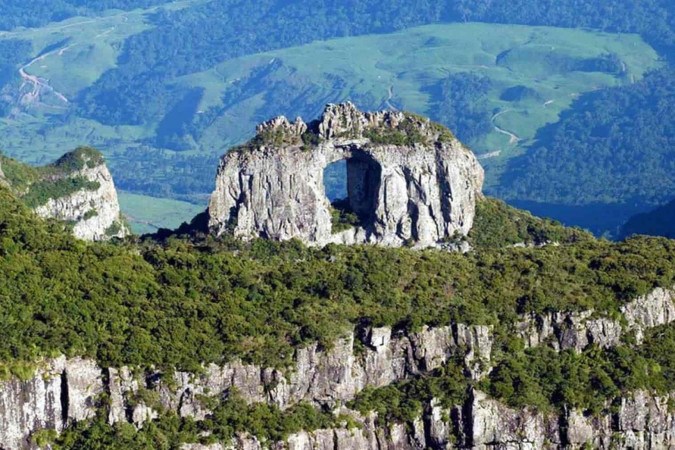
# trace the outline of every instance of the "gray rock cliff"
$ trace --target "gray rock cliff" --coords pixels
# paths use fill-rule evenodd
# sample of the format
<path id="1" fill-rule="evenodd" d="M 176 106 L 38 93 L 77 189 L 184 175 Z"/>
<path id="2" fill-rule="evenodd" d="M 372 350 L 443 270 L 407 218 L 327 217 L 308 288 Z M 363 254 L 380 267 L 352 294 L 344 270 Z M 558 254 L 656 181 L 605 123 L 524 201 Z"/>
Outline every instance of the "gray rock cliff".
<path id="1" fill-rule="evenodd" d="M 320 120 L 307 125 L 299 119 L 292 123 L 282 116 L 258 126 L 257 135 L 246 148 L 234 149 L 222 158 L 216 179 L 216 187 L 209 204 L 209 226 L 217 234 L 229 231 L 244 239 L 260 237 L 278 240 L 297 238 L 310 245 L 370 243 L 392 246 L 407 244 L 425 247 L 438 245 L 458 234 L 466 235 L 473 224 L 476 198 L 481 195 L 483 171 L 474 155 L 445 129 L 417 116 L 396 112 L 363 113 L 350 103 L 327 106 Z M 358 217 L 358 224 L 346 230 L 332 231 L 331 205 L 326 196 L 322 173 L 329 164 L 345 159 L 347 166 L 348 210 Z"/>
<path id="2" fill-rule="evenodd" d="M 182 450 L 335 450 L 385 450 L 474 449 L 478 450 L 507 449 L 535 450 L 540 449 L 666 449 L 675 446 L 675 417 L 666 404 L 674 399 L 675 395 L 657 396 L 641 391 L 625 396 L 613 417 L 589 418 L 574 410 L 561 415 L 540 413 L 529 409 L 515 410 L 489 398 L 485 393 L 473 390 L 467 403 L 445 410 L 433 399 L 427 406 L 422 416 L 410 423 L 382 423 L 374 413 L 367 417 L 354 416 L 360 427 L 350 429 L 340 428 L 297 433 L 278 443 L 264 443 L 252 436 L 240 435 L 231 442 L 207 446 L 190 444 L 183 445 Z"/>
<path id="3" fill-rule="evenodd" d="M 46 218 L 52 218 L 73 224 L 73 234 L 80 239 L 92 241 L 106 240 L 115 237 L 125 237 L 129 232 L 121 217 L 120 209 L 117 194 L 111 174 L 102 159 L 92 156 L 87 153 L 74 154 L 75 158 L 81 159 L 82 165 L 74 170 L 57 175 L 56 177 L 72 179 L 86 179 L 91 187 L 80 189 L 62 196 L 49 198 L 46 202 L 35 208 L 35 212 L 39 215 Z"/>
<path id="4" fill-rule="evenodd" d="M 200 399 L 204 396 L 221 397 L 234 388 L 250 403 L 265 402 L 287 408 L 302 401 L 353 415 L 363 426 L 359 429 L 322 430 L 294 435 L 283 443 L 262 443 L 250 436 L 240 436 L 233 442 L 215 448 L 343 449 L 508 448 L 581 448 L 585 445 L 601 448 L 624 448 L 657 449 L 675 446 L 675 418 L 671 409 L 675 395 L 658 396 L 640 391 L 623 397 L 613 417 L 604 419 L 584 417 L 579 411 L 569 411 L 561 416 L 544 414 L 527 409 L 518 410 L 508 407 L 478 391 L 473 391 L 465 404 L 445 407 L 434 401 L 426 405 L 422 417 L 410 424 L 385 423 L 373 416 L 363 417 L 345 410 L 344 405 L 366 387 L 382 387 L 397 381 L 422 375 L 442 366 L 451 358 L 462 358 L 465 370 L 477 380 L 490 373 L 493 339 L 492 330 L 489 326 L 454 324 L 435 328 L 424 327 L 417 332 L 401 333 L 386 327 L 363 327 L 339 340 L 327 351 L 315 345 L 296 350 L 292 367 L 284 371 L 234 361 L 220 366 L 211 363 L 199 374 L 177 372 L 168 377 L 156 372 L 134 371 L 127 367 L 102 369 L 93 360 L 57 358 L 41 364 L 32 378 L 25 380 L 11 379 L 0 383 L 0 448 L 13 449 L 30 448 L 31 436 L 40 429 L 62 430 L 75 422 L 91 419 L 99 408 L 106 408 L 108 423 L 129 422 L 140 428 L 164 409 L 177 412 L 181 416 L 202 420 L 211 413 Z M 573 348 L 579 350 L 592 343 L 608 346 L 618 343 L 617 333 L 632 332 L 638 325 L 643 330 L 673 321 L 674 289 L 659 288 L 626 304 L 623 308 L 626 326 L 588 312 L 523 318 L 521 329 L 531 345 L 549 345 L 557 349 Z M 145 404 L 140 391 L 153 391 L 157 403 Z M 99 402 L 104 393 L 110 400 L 105 406 Z M 573 330 L 573 337 L 564 337 L 567 330 Z M 355 350 L 355 340 L 360 340 L 359 351 Z"/>

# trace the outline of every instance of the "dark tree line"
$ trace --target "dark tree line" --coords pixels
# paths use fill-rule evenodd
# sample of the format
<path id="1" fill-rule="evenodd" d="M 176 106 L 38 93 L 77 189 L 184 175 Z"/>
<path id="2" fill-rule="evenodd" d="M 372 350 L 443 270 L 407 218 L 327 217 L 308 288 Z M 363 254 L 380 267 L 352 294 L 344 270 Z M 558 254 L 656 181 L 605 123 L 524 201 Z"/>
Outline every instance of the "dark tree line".
<path id="1" fill-rule="evenodd" d="M 657 205 L 675 196 L 675 125 L 675 70 L 666 68 L 647 75 L 643 80 L 632 85 L 608 89 L 583 95 L 562 116 L 559 122 L 541 129 L 537 136 L 537 142 L 524 156 L 511 160 L 508 172 L 498 189 L 501 194 L 510 198 L 577 205 L 596 202 L 609 203 L 633 201 Z"/>

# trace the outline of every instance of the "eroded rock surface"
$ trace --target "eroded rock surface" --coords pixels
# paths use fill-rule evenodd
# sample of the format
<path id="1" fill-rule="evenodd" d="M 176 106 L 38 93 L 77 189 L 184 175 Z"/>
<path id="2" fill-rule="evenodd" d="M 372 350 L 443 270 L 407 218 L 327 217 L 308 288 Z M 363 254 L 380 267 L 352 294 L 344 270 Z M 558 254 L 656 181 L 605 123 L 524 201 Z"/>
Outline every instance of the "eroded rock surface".
<path id="1" fill-rule="evenodd" d="M 199 374 L 177 372 L 172 375 L 138 371 L 126 367 L 103 369 L 92 360 L 60 357 L 41 364 L 33 377 L 24 381 L 16 379 L 0 382 L 0 448 L 15 449 L 29 448 L 32 434 L 41 429 L 62 430 L 74 422 L 93 418 L 99 408 L 107 407 L 108 423 L 129 422 L 140 428 L 162 410 L 176 411 L 180 416 L 203 420 L 211 411 L 199 400 L 204 395 L 220 398 L 233 388 L 249 403 L 265 402 L 287 408 L 302 401 L 329 408 L 341 408 L 367 386 L 382 387 L 397 381 L 422 375 L 442 366 L 451 358 L 462 358 L 466 371 L 476 380 L 490 372 L 493 335 L 490 326 L 453 324 L 435 328 L 425 327 L 414 333 L 395 332 L 388 328 L 363 327 L 337 341 L 329 351 L 313 345 L 296 351 L 292 369 L 284 371 L 234 361 L 221 366 L 209 365 Z M 578 411 L 568 411 L 564 416 L 546 415 L 527 409 L 510 408 L 478 391 L 473 391 L 464 405 L 444 406 L 434 400 L 425 406 L 423 415 L 410 424 L 385 423 L 373 416 L 354 416 L 363 426 L 358 429 L 319 430 L 291 436 L 286 443 L 263 443 L 251 436 L 238 436 L 235 440 L 212 448 L 255 449 L 270 448 L 307 449 L 342 448 L 347 449 L 504 448 L 582 448 L 585 444 L 597 448 L 624 448 L 657 449 L 675 446 L 675 419 L 670 407 L 675 401 L 675 394 L 661 396 L 639 391 L 620 399 L 614 415 L 608 418 L 586 417 Z M 618 343 L 617 334 L 634 331 L 639 323 L 641 330 L 670 322 L 674 290 L 659 288 L 624 305 L 625 328 L 617 321 L 588 312 L 523 318 L 523 337 L 529 339 L 529 345 L 549 345 L 557 349 L 581 349 L 592 343 L 609 347 Z M 110 399 L 107 405 L 100 404 L 104 394 Z M 155 403 L 146 404 L 144 398 L 156 398 Z M 357 339 L 361 342 L 357 352 L 354 345 Z M 150 390 L 154 395 L 139 395 Z M 193 446 L 185 449 L 200 449 L 205 447 Z"/>
<path id="2" fill-rule="evenodd" d="M 398 112 L 363 113 L 350 104 L 328 105 L 320 120 L 307 125 L 298 118 L 293 124 L 281 116 L 259 126 L 257 135 L 246 148 L 234 149 L 222 158 L 209 206 L 209 225 L 216 234 L 228 232 L 245 239 L 261 237 L 277 240 L 297 238 L 310 245 L 370 243 L 392 246 L 411 244 L 421 247 L 440 245 L 457 234 L 466 235 L 473 224 L 476 198 L 481 195 L 483 172 L 474 155 L 446 130 L 422 118 Z M 329 164 L 346 158 L 349 211 L 358 216 L 358 225 L 335 233 L 331 221 L 331 205 L 324 190 L 323 171 Z"/>
<path id="3" fill-rule="evenodd" d="M 77 156 L 83 159 L 81 168 L 61 174 L 56 177 L 74 179 L 80 177 L 89 181 L 94 188 L 81 189 L 63 196 L 50 198 L 43 204 L 35 208 L 35 212 L 39 215 L 46 218 L 52 218 L 73 224 L 73 233 L 76 237 L 84 240 L 95 241 L 106 240 L 115 237 L 124 237 L 130 232 L 122 220 L 117 194 L 111 174 L 102 160 L 93 161 L 86 154 Z"/>
<path id="4" fill-rule="evenodd" d="M 541 345 L 549 345 L 557 350 L 563 350 L 572 349 L 580 351 L 593 344 L 603 348 L 613 347 L 619 344 L 622 336 L 628 332 L 634 332 L 638 343 L 642 341 L 646 330 L 660 325 L 664 325 L 675 321 L 675 286 L 669 289 L 658 288 L 625 304 L 621 308 L 621 312 L 627 326 L 623 326 L 620 319 L 600 316 L 592 311 L 570 312 L 558 312 L 539 315 L 532 314 L 522 320 L 518 327 L 518 332 L 527 347 L 533 347 Z"/>
<path id="5" fill-rule="evenodd" d="M 490 398 L 484 393 L 474 390 L 465 404 L 445 409 L 434 399 L 426 407 L 422 416 L 410 423 L 386 423 L 373 414 L 367 417 L 353 416 L 360 426 L 350 429 L 326 429 L 292 434 L 284 442 L 264 443 L 251 436 L 241 435 L 226 444 L 215 444 L 210 446 L 184 445 L 182 450 L 263 450 L 385 450 L 474 449 L 478 450 L 507 449 L 535 450 L 542 449 L 666 449 L 675 446 L 675 425 L 673 413 L 668 410 L 667 404 L 674 399 L 675 395 L 655 396 L 643 391 L 638 391 L 621 399 L 621 405 L 615 413 L 606 417 L 587 417 L 575 410 L 560 414 L 545 414 L 529 409 L 516 410 Z"/>

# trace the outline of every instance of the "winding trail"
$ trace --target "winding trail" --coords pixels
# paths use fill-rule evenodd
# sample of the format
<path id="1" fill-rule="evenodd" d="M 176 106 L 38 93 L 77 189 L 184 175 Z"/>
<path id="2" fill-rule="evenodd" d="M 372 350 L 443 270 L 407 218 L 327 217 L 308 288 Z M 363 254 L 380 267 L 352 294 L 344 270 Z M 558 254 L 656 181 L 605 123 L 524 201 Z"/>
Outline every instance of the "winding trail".
<path id="1" fill-rule="evenodd" d="M 49 56 L 56 54 L 61 57 L 65 52 L 76 44 L 72 44 L 61 48 L 48 52 L 35 58 L 19 69 L 19 74 L 23 82 L 20 88 L 20 92 L 28 85 L 32 85 L 32 90 L 25 94 L 21 95 L 20 99 L 21 103 L 28 104 L 38 103 L 41 95 L 44 92 L 51 92 L 64 103 L 69 103 L 68 99 L 61 93 L 57 91 L 50 85 L 47 80 L 31 74 L 27 72 L 28 68 L 37 62 L 43 60 Z"/>
<path id="2" fill-rule="evenodd" d="M 398 107 L 397 109 L 391 102 L 392 97 L 393 99 L 393 85 L 388 86 L 388 97 L 384 102 L 386 106 L 390 109 L 394 111 L 398 111 Z"/>
<path id="3" fill-rule="evenodd" d="M 48 80 L 32 74 L 27 70 L 35 63 L 55 54 L 61 56 L 69 49 L 77 44 L 72 44 L 62 48 L 45 53 L 35 58 L 20 68 L 19 72 L 22 82 L 19 92 L 19 102 L 25 105 L 32 105 L 40 103 L 40 97 L 45 93 L 51 93 L 55 96 L 63 103 L 68 104 L 69 100 L 65 95 L 57 91 L 50 85 Z M 124 11 L 113 15 L 94 18 L 63 24 L 58 24 L 42 27 L 41 30 L 55 33 L 63 30 L 88 24 L 92 24 L 119 19 L 121 19 L 123 23 L 128 21 L 128 15 L 135 13 L 132 11 Z M 154 6 L 140 12 L 144 15 L 166 7 L 175 8 L 179 9 L 187 5 L 200 3 L 205 0 L 179 0 Z M 15 36 L 20 37 L 25 31 L 0 31 L 0 38 L 7 38 Z M 118 27 L 112 26 L 94 37 L 96 38 L 102 38 L 113 32 Z M 54 108 L 61 108 L 61 106 L 53 105 L 45 105 Z M 25 87 L 29 87 L 29 92 L 24 93 Z"/>
<path id="4" fill-rule="evenodd" d="M 501 154 L 501 150 L 496 150 L 498 151 L 494 151 L 477 155 L 477 159 L 482 160 L 489 159 L 497 157 Z"/>
<path id="5" fill-rule="evenodd" d="M 510 109 L 506 109 L 495 114 L 491 117 L 491 121 L 495 130 L 499 133 L 509 136 L 509 144 L 512 145 L 517 144 L 521 139 L 515 134 L 496 125 L 495 120 L 500 116 L 508 112 L 514 111 Z"/>

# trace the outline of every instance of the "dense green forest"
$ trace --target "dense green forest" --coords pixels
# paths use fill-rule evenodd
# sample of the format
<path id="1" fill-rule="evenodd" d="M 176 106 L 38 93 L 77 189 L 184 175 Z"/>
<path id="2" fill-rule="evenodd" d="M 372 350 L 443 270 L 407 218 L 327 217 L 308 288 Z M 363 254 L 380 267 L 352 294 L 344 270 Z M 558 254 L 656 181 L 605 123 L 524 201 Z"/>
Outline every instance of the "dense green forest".
<path id="1" fill-rule="evenodd" d="M 0 89 L 1 89 L 15 77 L 15 66 L 19 63 L 26 60 L 32 51 L 32 47 L 30 42 L 11 39 L 13 40 L 0 40 Z"/>
<path id="2" fill-rule="evenodd" d="M 61 21 L 77 15 L 88 15 L 110 9 L 120 9 L 124 10 L 141 8 L 168 3 L 169 0 L 53 0 L 47 2 L 42 0 L 2 0 L 2 13 L 0 17 L 0 30 L 11 30 L 16 27 L 38 27 L 51 22 Z"/>
<path id="3" fill-rule="evenodd" d="M 675 45 L 675 5 L 669 0 L 642 0 L 638 2 L 627 0 L 600 0 L 596 1 L 580 0 L 539 0 L 535 1 L 523 0 L 457 0 L 453 2 L 452 11 L 463 20 L 534 25 L 545 25 L 574 28 L 585 27 L 614 32 L 634 32 L 642 35 L 652 43 L 664 50 L 664 54 L 668 55 L 667 49 Z"/>
<path id="4" fill-rule="evenodd" d="M 0 324 L 6 332 L 0 346 L 0 360 L 11 366 L 11 361 L 31 361 L 40 356 L 61 353 L 94 357 L 105 366 L 136 365 L 198 370 L 203 362 L 222 362 L 225 355 L 272 366 L 284 366 L 293 353 L 292 348 L 317 341 L 327 345 L 364 317 L 374 324 L 414 329 L 424 324 L 437 325 L 456 322 L 504 325 L 514 322 L 518 314 L 534 311 L 595 309 L 599 311 L 615 311 L 624 302 L 657 286 L 671 286 L 675 280 L 675 243 L 664 239 L 635 239 L 619 245 L 591 239 L 572 230 L 562 245 L 539 248 L 489 248 L 510 219 L 498 204 L 481 212 L 485 222 L 476 229 L 486 237 L 483 244 L 474 236 L 480 250 L 467 256 L 439 251 L 329 246 L 323 249 L 311 249 L 294 242 L 280 244 L 261 240 L 246 245 L 237 241 L 189 240 L 170 238 L 162 246 L 151 241 L 121 244 L 87 244 L 70 237 L 60 224 L 44 223 L 33 216 L 4 188 L 0 216 L 0 300 L 3 312 Z M 544 224 L 539 232 L 534 218 L 524 232 L 537 236 L 555 224 Z"/>
<path id="5" fill-rule="evenodd" d="M 543 202 L 571 204 L 639 202 L 649 204 L 658 204 L 675 197 L 675 122 L 669 118 L 675 117 L 675 69 L 664 69 L 647 75 L 642 81 L 626 87 L 608 89 L 584 95 L 575 102 L 570 110 L 564 112 L 559 122 L 541 129 L 538 134 L 537 141 L 524 156 L 510 160 L 511 168 L 503 178 L 497 191 L 504 197 Z"/>
<path id="6" fill-rule="evenodd" d="M 461 141 L 469 145 L 492 129 L 491 115 L 486 105 L 485 98 L 490 86 L 490 79 L 473 73 L 457 73 L 449 76 L 431 89 L 430 93 L 435 100 L 432 106 L 432 118 L 446 126 L 454 132 Z"/>
<path id="7" fill-rule="evenodd" d="M 601 415 L 607 400 L 638 387 L 662 392 L 673 389 L 675 326 L 660 327 L 650 332 L 642 346 L 625 345 L 605 351 L 592 347 L 579 355 L 569 351 L 558 354 L 544 348 L 525 350 L 514 329 L 522 314 L 595 309 L 596 313 L 617 314 L 622 304 L 657 287 L 675 284 L 675 241 L 659 238 L 635 238 L 619 244 L 595 239 L 584 232 L 536 218 L 493 199 L 480 200 L 475 226 L 469 238 L 476 250 L 466 255 L 435 250 L 386 249 L 371 246 L 308 248 L 297 242 L 278 243 L 261 240 L 245 243 L 227 237 L 217 240 L 194 231 L 189 235 L 167 234 L 110 243 L 86 243 L 72 238 L 64 224 L 38 219 L 4 187 L 0 187 L 0 327 L 5 330 L 0 345 L 0 376 L 30 376 L 35 359 L 61 354 L 93 357 L 104 367 L 130 365 L 146 369 L 199 371 L 206 362 L 222 363 L 231 358 L 283 368 L 290 363 L 294 349 L 317 341 L 328 349 L 334 340 L 361 323 L 413 331 L 424 325 L 439 326 L 453 322 L 493 325 L 496 339 L 492 351 L 495 368 L 488 378 L 476 383 L 462 371 L 462 361 L 453 361 L 428 376 L 361 393 L 350 406 L 363 411 L 374 410 L 389 419 L 406 420 L 420 413 L 422 402 L 436 396 L 449 406 L 466 398 L 469 386 L 477 387 L 514 406 L 531 405 L 545 412 L 571 405 Z M 214 414 L 199 423 L 167 412 L 138 432 L 132 425 L 109 426 L 104 416 L 78 424 L 58 438 L 48 431 L 34 435 L 36 442 L 56 441 L 57 448 L 171 448 L 177 442 L 226 439 L 243 430 L 274 441 L 302 429 L 308 430 L 344 424 L 344 419 L 303 404 L 284 412 L 269 405 L 246 405 L 235 393 L 227 398 L 211 400 Z M 542 243 L 556 241 L 559 245 L 515 249 L 516 242 Z M 79 161 L 70 158 L 60 161 L 66 167 Z"/>
<path id="8" fill-rule="evenodd" d="M 624 238 L 635 234 L 639 234 L 655 236 L 662 236 L 675 239 L 675 200 L 671 200 L 670 202 L 647 213 L 635 215 L 628 220 L 621 230 L 621 237 Z"/>
<path id="9" fill-rule="evenodd" d="M 637 388 L 662 393 L 675 391 L 675 325 L 658 327 L 647 332 L 645 341 L 636 346 L 631 335 L 609 350 L 591 346 L 582 352 L 556 352 L 545 346 L 526 350 L 514 330 L 522 314 L 590 310 L 615 316 L 624 303 L 659 286 L 675 285 L 675 240 L 634 236 L 618 244 L 539 218 L 487 197 L 477 204 L 476 224 L 467 239 L 475 251 L 462 255 L 437 250 L 384 249 L 370 246 L 307 248 L 298 242 L 276 243 L 257 239 L 248 243 L 200 234 L 196 222 L 175 232 L 92 245 L 73 239 L 66 224 L 37 219 L 28 209 L 54 194 L 82 188 L 83 180 L 40 180 L 45 175 L 72 169 L 77 160 L 61 160 L 43 170 L 0 157 L 0 165 L 15 191 L 11 192 L 0 182 L 0 379 L 33 374 L 35 360 L 60 354 L 95 358 L 104 368 L 123 365 L 169 371 L 200 371 L 204 363 L 223 363 L 231 359 L 286 369 L 296 349 L 317 342 L 328 349 L 337 338 L 365 323 L 376 326 L 390 325 L 402 333 L 453 322 L 493 325 L 493 371 L 479 382 L 464 373 L 463 361 L 453 361 L 426 376 L 364 391 L 348 406 L 365 413 L 376 410 L 383 419 L 412 421 L 432 397 L 452 407 L 477 388 L 515 408 L 525 406 L 556 413 L 571 406 L 597 416 L 609 414 L 614 406 L 611 401 Z M 228 83 L 227 90 L 213 89 L 206 74 L 204 86 L 195 87 L 181 77 L 217 68 L 224 60 L 339 37 L 385 34 L 424 24 L 482 22 L 584 28 L 612 33 L 637 33 L 658 50 L 665 67 L 634 81 L 624 59 L 610 52 L 595 57 L 551 55 L 545 63 L 574 72 L 602 72 L 617 80 L 616 86 L 580 95 L 557 121 L 538 130 L 535 142 L 524 143 L 521 156 L 496 164 L 502 179 L 490 189 L 502 198 L 567 206 L 629 204 L 635 207 L 662 204 L 675 197 L 675 3 L 670 0 L 428 0 L 377 2 L 373 0 L 188 1 L 183 9 L 162 8 L 167 0 L 1 0 L 0 31 L 39 26 L 77 16 L 102 18 L 99 13 L 116 7 L 133 25 L 128 34 L 104 43 L 105 33 L 116 33 L 121 22 L 92 32 L 91 47 L 78 43 L 74 51 L 116 55 L 111 61 L 78 75 L 91 78 L 88 88 L 71 92 L 69 106 L 35 113 L 16 104 L 22 82 L 18 68 L 46 52 L 65 48 L 70 40 L 48 41 L 46 33 L 28 42 L 0 32 L 0 113 L 13 130 L 27 117 L 37 136 L 48 136 L 49 122 L 67 127 L 68 140 L 90 136 L 94 122 L 105 127 L 106 145 L 116 146 L 113 168 L 116 182 L 130 191 L 194 200 L 211 190 L 218 156 L 225 148 L 201 148 L 198 141 L 222 114 L 237 118 L 234 107 L 252 98 L 253 116 L 262 120 L 278 114 L 315 117 L 325 103 L 346 92 L 347 80 L 332 74 L 318 81 L 273 57 L 240 78 L 214 70 L 218 81 Z M 233 392 L 226 399 L 212 400 L 214 414 L 199 423 L 167 412 L 139 430 L 125 423 L 110 428 L 104 416 L 80 423 L 57 437 L 48 431 L 34 436 L 36 444 L 56 440 L 55 449 L 174 449 L 177 442 L 228 440 L 235 433 L 245 431 L 270 440 L 298 431 L 344 425 L 345 418 L 302 404 L 284 412 L 270 405 L 248 405 Z M 411 96 L 428 97 L 426 112 L 469 144 L 480 142 L 494 127 L 493 118 L 501 110 L 487 107 L 496 83 L 481 71 L 485 64 L 478 54 L 475 61 L 463 61 L 477 70 L 463 73 L 440 71 L 436 78 L 401 72 L 397 76 L 417 76 L 422 89 Z M 673 201 L 650 215 L 636 216 L 623 229 L 623 237 L 634 233 L 666 234 L 672 229 Z M 531 99 L 538 107 L 548 101 L 528 84 L 498 85 L 505 107 Z M 397 106 L 399 92 L 383 84 L 390 99 L 376 97 L 372 92 L 351 92 L 351 99 L 364 109 Z M 124 144 L 112 131 L 129 130 L 125 125 L 149 126 L 133 136 L 134 146 Z M 127 12 L 136 8 L 160 7 L 129 20 Z M 62 60 L 45 61 L 46 81 Z M 202 100 L 217 97 L 209 109 L 199 110 Z M 50 25 L 43 33 L 57 32 L 59 25 Z M 221 141 L 231 138 L 219 130 Z"/>

